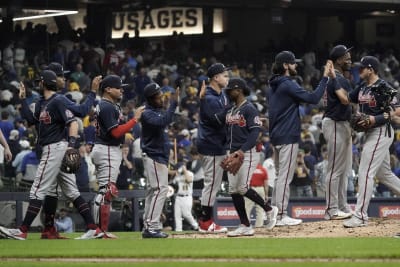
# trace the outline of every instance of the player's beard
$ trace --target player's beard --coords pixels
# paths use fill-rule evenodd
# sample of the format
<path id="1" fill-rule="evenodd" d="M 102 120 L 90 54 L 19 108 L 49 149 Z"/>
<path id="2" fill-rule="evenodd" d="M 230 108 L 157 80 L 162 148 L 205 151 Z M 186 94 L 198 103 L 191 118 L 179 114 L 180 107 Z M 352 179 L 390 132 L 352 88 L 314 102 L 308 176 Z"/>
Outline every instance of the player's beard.
<path id="1" fill-rule="evenodd" d="M 292 76 L 296 76 L 297 74 L 297 73 L 296 69 L 293 69 L 289 68 L 288 71 L 289 71 L 289 75 Z"/>

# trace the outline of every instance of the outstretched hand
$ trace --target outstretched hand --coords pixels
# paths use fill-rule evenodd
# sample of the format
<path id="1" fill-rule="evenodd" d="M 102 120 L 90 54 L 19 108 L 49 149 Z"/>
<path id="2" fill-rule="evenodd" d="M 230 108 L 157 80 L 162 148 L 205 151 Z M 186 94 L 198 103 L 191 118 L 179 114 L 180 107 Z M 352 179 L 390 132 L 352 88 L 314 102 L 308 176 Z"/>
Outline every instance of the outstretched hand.
<path id="1" fill-rule="evenodd" d="M 97 93 L 98 89 L 99 89 L 100 83 L 102 80 L 102 76 L 100 75 L 95 77 L 94 77 L 92 81 L 92 83 L 91 90 L 96 93 Z"/>
<path id="2" fill-rule="evenodd" d="M 333 62 L 331 60 L 327 60 L 326 65 L 324 67 L 324 71 L 323 76 L 326 77 L 336 78 L 336 74 L 334 68 Z"/>
<path id="3" fill-rule="evenodd" d="M 200 91 L 199 96 L 200 99 L 203 99 L 205 95 L 206 91 L 206 87 L 205 80 L 203 80 Z"/>
<path id="4" fill-rule="evenodd" d="M 171 95 L 171 99 L 169 100 L 174 101 L 175 101 L 179 103 L 180 101 L 180 87 L 178 86 L 175 91 L 175 93 Z"/>
<path id="5" fill-rule="evenodd" d="M 26 97 L 26 90 L 23 82 L 21 80 L 19 88 L 19 98 L 21 99 L 25 99 Z"/>
<path id="6" fill-rule="evenodd" d="M 134 118 L 138 121 L 139 121 L 143 112 L 144 112 L 145 106 L 141 106 L 137 108 L 134 113 L 135 114 Z"/>

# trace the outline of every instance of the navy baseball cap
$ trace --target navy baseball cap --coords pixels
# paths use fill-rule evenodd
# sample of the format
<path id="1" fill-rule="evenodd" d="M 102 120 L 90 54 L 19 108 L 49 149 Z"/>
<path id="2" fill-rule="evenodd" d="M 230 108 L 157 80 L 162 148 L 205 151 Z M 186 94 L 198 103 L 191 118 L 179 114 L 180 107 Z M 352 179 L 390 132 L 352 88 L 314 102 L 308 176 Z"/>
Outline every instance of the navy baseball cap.
<path id="1" fill-rule="evenodd" d="M 43 81 L 43 83 L 50 87 L 55 87 L 57 83 L 57 77 L 55 73 L 53 71 L 49 70 L 45 70 L 40 73 L 40 77 L 35 81 Z"/>
<path id="2" fill-rule="evenodd" d="M 50 70 L 54 72 L 58 77 L 64 77 L 64 74 L 71 72 L 69 71 L 64 70 L 62 65 L 56 62 L 52 62 L 47 66 L 46 70 Z"/>
<path id="3" fill-rule="evenodd" d="M 301 61 L 301 60 L 295 58 L 295 56 L 293 52 L 289 51 L 282 51 L 276 55 L 275 58 L 275 63 L 278 64 L 288 63 L 289 64 L 294 64 Z"/>
<path id="4" fill-rule="evenodd" d="M 106 88 L 113 88 L 120 89 L 128 85 L 129 84 L 123 84 L 121 79 L 119 76 L 115 75 L 107 75 L 100 83 L 100 90 L 102 90 L 102 91 Z"/>
<path id="5" fill-rule="evenodd" d="M 216 75 L 224 72 L 229 70 L 231 69 L 227 67 L 226 68 L 224 64 L 220 63 L 214 63 L 208 68 L 207 75 L 210 78 L 214 77 Z"/>
<path id="6" fill-rule="evenodd" d="M 244 94 L 244 95 L 248 96 L 250 93 L 250 89 L 247 85 L 246 81 L 240 78 L 231 78 L 225 90 L 242 89 Z"/>
<path id="7" fill-rule="evenodd" d="M 334 47 L 333 47 L 331 51 L 330 50 L 329 58 L 334 61 L 343 56 L 353 48 L 354 47 L 347 48 L 346 46 L 342 45 L 338 45 Z"/>
<path id="8" fill-rule="evenodd" d="M 372 56 L 365 56 L 361 59 L 360 66 L 362 68 L 372 68 L 375 72 L 376 73 L 378 72 L 380 63 L 378 59 L 376 57 Z"/>
<path id="9" fill-rule="evenodd" d="M 147 85 L 146 85 L 144 89 L 144 95 L 146 99 L 151 97 L 161 92 L 161 88 L 160 87 L 157 83 L 151 83 Z"/>

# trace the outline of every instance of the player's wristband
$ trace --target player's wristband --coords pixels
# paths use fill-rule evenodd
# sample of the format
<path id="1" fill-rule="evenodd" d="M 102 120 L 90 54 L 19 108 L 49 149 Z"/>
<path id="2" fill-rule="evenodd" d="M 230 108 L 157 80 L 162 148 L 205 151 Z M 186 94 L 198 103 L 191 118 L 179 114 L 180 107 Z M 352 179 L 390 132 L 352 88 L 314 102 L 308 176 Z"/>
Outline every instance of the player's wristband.
<path id="1" fill-rule="evenodd" d="M 381 115 L 374 116 L 375 120 L 375 124 L 380 125 L 386 123 L 388 120 L 384 118 L 384 115 L 383 114 L 379 114 Z"/>
<path id="2" fill-rule="evenodd" d="M 69 136 L 68 143 L 68 147 L 77 148 L 75 149 L 79 148 L 80 144 L 80 138 L 78 137 L 73 136 Z"/>

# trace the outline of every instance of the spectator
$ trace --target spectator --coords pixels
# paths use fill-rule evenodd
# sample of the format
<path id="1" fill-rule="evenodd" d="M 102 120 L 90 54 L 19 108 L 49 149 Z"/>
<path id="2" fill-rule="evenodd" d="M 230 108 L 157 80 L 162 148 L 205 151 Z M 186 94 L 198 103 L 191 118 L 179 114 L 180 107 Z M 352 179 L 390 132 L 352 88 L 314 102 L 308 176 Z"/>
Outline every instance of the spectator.
<path id="1" fill-rule="evenodd" d="M 21 170 L 22 162 L 24 157 L 31 152 L 30 145 L 29 141 L 25 140 L 22 140 L 18 142 L 22 150 L 17 154 L 16 154 L 15 158 L 12 163 L 12 165 L 15 169 L 16 176 L 16 186 L 18 186 L 19 182 L 22 180 L 23 174 Z"/>
<path id="2" fill-rule="evenodd" d="M 64 208 L 61 208 L 57 217 L 55 221 L 55 226 L 58 232 L 70 233 L 74 232 L 74 225 L 72 220 L 70 216 L 68 216 L 68 210 Z"/>
<path id="3" fill-rule="evenodd" d="M 11 132 L 14 128 L 13 122 L 9 121 L 9 115 L 10 115 L 8 111 L 3 110 L 1 113 L 1 115 L 0 128 L 7 142 L 9 141 L 9 139 Z M 16 134 L 18 134 L 18 131 L 16 131 Z"/>
<path id="4" fill-rule="evenodd" d="M 122 149 L 122 161 L 119 169 L 119 173 L 116 184 L 117 184 L 117 188 L 121 190 L 128 190 L 129 188 L 130 180 L 132 179 L 134 168 L 132 153 L 128 153 L 130 152 L 129 145 L 127 144 L 123 144 Z"/>
<path id="5" fill-rule="evenodd" d="M 294 176 L 292 183 L 295 186 L 297 195 L 295 196 L 300 197 L 311 197 L 313 196 L 312 187 L 311 188 L 312 181 L 310 175 L 310 171 L 307 167 L 304 161 L 304 152 L 300 150 L 299 150 L 297 158 L 297 167 L 295 171 Z"/>

